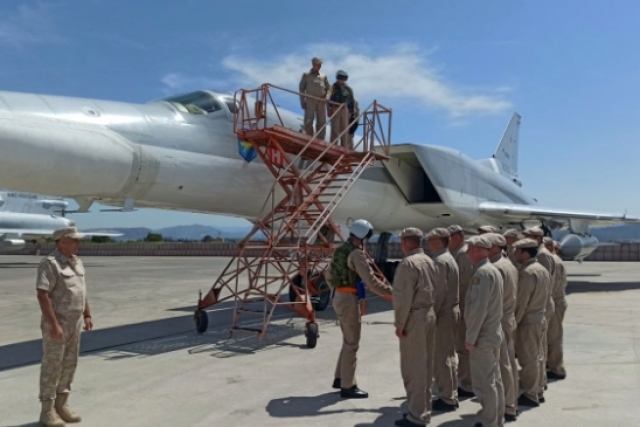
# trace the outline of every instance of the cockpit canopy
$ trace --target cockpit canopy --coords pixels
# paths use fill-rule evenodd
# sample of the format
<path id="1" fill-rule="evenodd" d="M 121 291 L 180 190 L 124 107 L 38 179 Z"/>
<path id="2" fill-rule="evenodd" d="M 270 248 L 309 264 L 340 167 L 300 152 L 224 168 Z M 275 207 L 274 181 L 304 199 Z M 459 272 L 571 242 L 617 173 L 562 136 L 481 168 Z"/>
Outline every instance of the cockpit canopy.
<path id="1" fill-rule="evenodd" d="M 230 95 L 218 95 L 205 91 L 196 91 L 191 93 L 165 98 L 162 101 L 168 102 L 182 113 L 196 115 L 206 115 L 215 113 L 222 110 L 226 107 L 231 114 L 235 114 L 238 104 L 234 102 L 234 98 Z"/>

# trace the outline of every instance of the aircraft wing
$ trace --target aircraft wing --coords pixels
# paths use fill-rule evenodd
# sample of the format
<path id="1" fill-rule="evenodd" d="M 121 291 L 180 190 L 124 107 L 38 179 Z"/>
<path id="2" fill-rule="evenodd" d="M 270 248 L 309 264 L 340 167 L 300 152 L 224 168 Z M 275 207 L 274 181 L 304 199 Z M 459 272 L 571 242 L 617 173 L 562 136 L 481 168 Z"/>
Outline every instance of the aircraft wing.
<path id="1" fill-rule="evenodd" d="M 479 211 L 484 214 L 500 220 L 500 219 L 509 221 L 518 222 L 529 220 L 546 220 L 568 225 L 570 222 L 599 227 L 624 223 L 636 224 L 640 224 L 640 218 L 629 216 L 625 214 L 614 214 L 564 210 L 549 208 L 533 205 L 508 204 L 491 202 L 482 202 L 479 206 Z"/>
<path id="2" fill-rule="evenodd" d="M 0 228 L 0 236 L 7 234 L 13 235 L 24 236 L 52 236 L 55 231 L 54 229 L 32 229 L 10 228 Z M 87 236 L 98 236 L 115 237 L 122 236 L 122 233 L 111 233 L 89 232 L 84 232 L 80 231 L 78 232 Z"/>

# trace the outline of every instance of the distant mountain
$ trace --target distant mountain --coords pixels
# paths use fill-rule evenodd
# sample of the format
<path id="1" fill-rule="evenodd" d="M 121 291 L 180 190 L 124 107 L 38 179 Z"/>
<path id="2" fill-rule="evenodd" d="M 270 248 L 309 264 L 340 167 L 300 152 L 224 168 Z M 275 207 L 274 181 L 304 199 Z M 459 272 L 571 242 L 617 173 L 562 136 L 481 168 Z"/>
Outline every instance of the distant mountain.
<path id="1" fill-rule="evenodd" d="M 213 227 L 195 224 L 193 225 L 168 227 L 155 230 L 143 227 L 125 228 L 99 229 L 92 229 L 87 231 L 100 231 L 116 233 L 123 233 L 123 235 L 114 239 L 120 241 L 134 241 L 143 240 L 149 232 L 161 234 L 165 238 L 176 240 L 186 240 L 199 241 L 208 235 L 214 238 L 220 237 L 226 240 L 240 240 L 246 236 L 251 230 L 251 226 L 239 227 Z M 615 242 L 640 241 L 640 225 L 623 225 L 609 227 L 595 228 L 591 230 L 592 234 L 600 241 L 605 242 Z M 559 240 L 568 233 L 566 230 L 562 232 L 554 233 L 554 238 Z M 398 239 L 395 235 L 391 237 L 390 241 L 397 243 Z M 377 241 L 377 235 L 370 240 L 373 244 Z"/>

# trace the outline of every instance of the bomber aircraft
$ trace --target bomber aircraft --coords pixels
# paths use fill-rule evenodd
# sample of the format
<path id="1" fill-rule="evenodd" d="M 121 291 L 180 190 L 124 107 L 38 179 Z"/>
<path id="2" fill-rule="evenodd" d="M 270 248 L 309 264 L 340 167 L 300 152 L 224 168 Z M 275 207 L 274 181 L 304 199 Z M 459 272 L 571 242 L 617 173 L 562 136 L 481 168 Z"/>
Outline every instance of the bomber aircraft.
<path id="1" fill-rule="evenodd" d="M 249 156 L 234 131 L 234 114 L 239 105 L 232 94 L 217 91 L 201 90 L 140 104 L 14 92 L 0 92 L 0 184 L 13 190 L 73 198 L 79 205 L 78 212 L 87 212 L 94 201 L 123 212 L 145 207 L 237 216 L 255 221 L 273 184 L 273 176 L 262 162 Z M 549 234 L 554 230 L 570 230 L 563 239 L 561 256 L 566 260 L 582 260 L 597 248 L 599 241 L 588 232 L 590 226 L 640 222 L 639 218 L 616 214 L 576 211 L 543 207 L 523 191 L 518 175 L 519 115 L 514 113 L 494 154 L 488 159 L 474 160 L 462 153 L 446 147 L 411 143 L 391 145 L 391 159 L 367 168 L 332 215 L 333 220 L 343 228 L 353 219 L 367 218 L 380 234 L 378 249 L 383 249 L 392 234 L 410 225 L 424 230 L 458 223 L 473 234 L 480 225 L 518 228 L 539 225 Z M 279 120 L 287 128 L 300 132 L 302 119 L 298 113 L 279 108 Z M 272 114 L 267 120 L 276 122 Z"/>
<path id="2" fill-rule="evenodd" d="M 51 198 L 41 195 L 8 191 L 0 191 L 0 249 L 7 250 L 21 250 L 29 240 L 37 241 L 51 236 L 55 230 L 64 227 L 75 226 L 75 222 L 63 216 L 58 216 L 57 212 L 64 215 L 69 204 L 66 200 Z M 106 233 L 81 232 L 87 236 L 119 236 L 122 234 Z"/>

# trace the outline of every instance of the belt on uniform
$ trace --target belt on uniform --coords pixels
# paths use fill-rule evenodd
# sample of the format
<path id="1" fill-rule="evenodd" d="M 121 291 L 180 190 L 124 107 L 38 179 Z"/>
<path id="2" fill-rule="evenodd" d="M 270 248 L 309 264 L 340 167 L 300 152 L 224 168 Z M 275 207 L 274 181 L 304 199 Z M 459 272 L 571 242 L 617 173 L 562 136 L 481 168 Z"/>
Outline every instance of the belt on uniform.
<path id="1" fill-rule="evenodd" d="M 356 295 L 358 293 L 356 288 L 348 287 L 337 287 L 336 286 L 335 291 L 339 293 L 344 293 Z M 365 303 L 365 299 L 360 299 L 359 301 L 360 303 L 361 315 L 365 314 L 366 305 Z"/>

